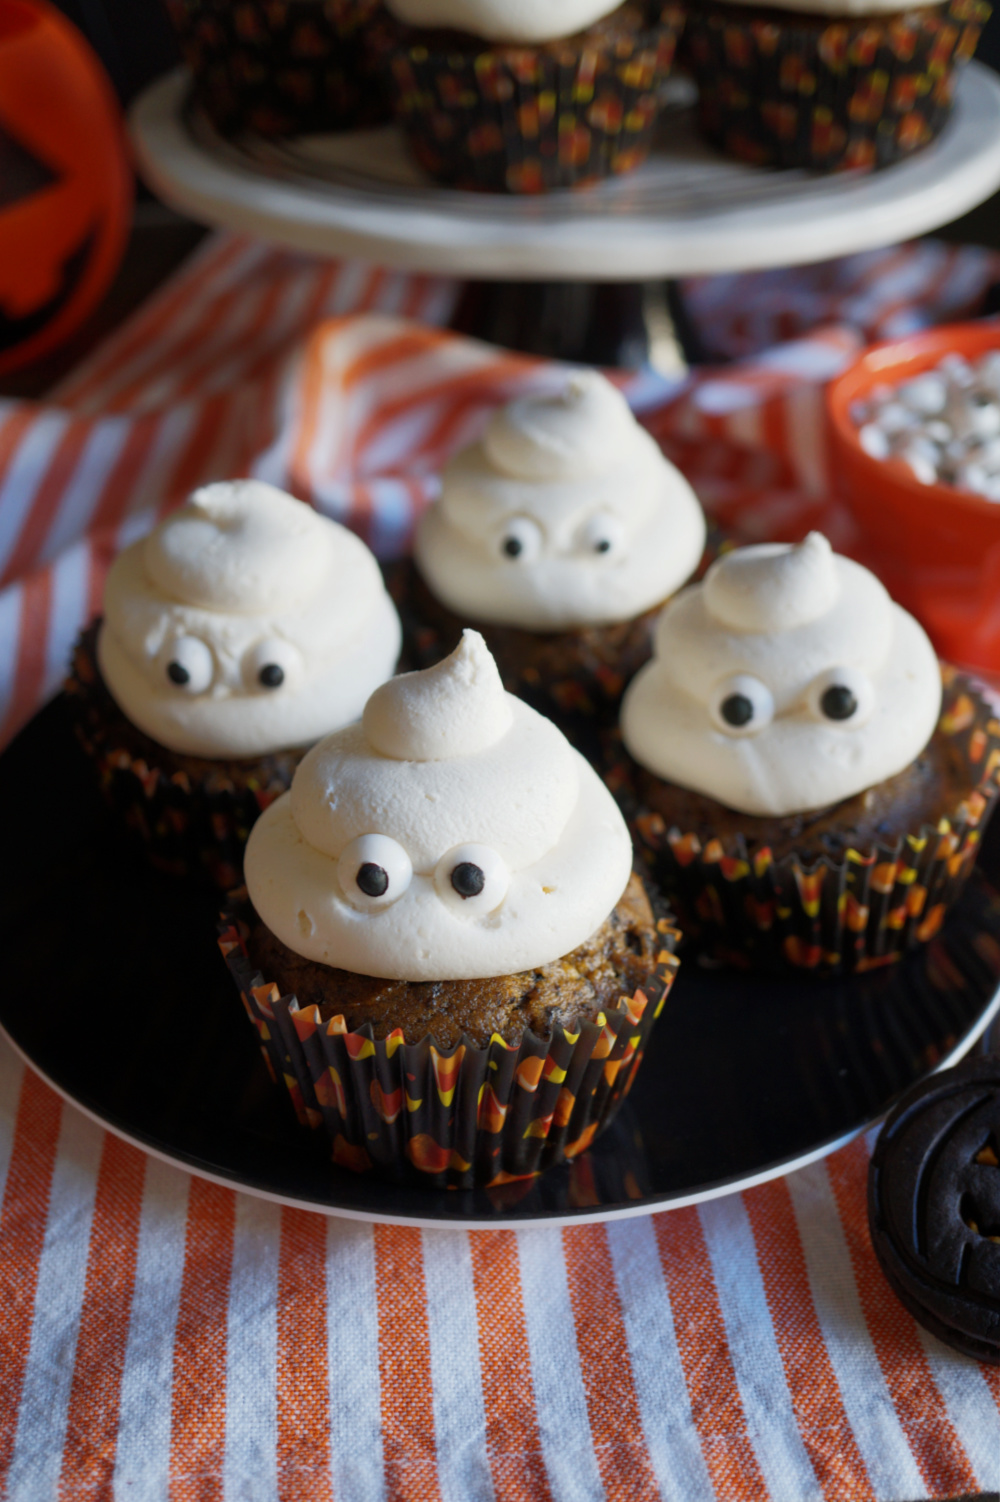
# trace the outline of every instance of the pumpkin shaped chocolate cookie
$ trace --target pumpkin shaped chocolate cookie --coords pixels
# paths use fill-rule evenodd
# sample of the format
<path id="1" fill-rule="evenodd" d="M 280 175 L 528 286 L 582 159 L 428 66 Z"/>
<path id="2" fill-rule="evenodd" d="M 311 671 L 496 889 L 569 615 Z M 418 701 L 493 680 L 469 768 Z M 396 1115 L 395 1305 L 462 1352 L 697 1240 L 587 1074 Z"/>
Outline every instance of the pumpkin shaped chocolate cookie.
<path id="1" fill-rule="evenodd" d="M 1000 1056 L 972 1060 L 920 1084 L 902 1098 L 884 1126 L 869 1169 L 869 1216 L 874 1249 L 891 1286 L 916 1319 L 942 1341 L 982 1362 L 1000 1364 Z"/>

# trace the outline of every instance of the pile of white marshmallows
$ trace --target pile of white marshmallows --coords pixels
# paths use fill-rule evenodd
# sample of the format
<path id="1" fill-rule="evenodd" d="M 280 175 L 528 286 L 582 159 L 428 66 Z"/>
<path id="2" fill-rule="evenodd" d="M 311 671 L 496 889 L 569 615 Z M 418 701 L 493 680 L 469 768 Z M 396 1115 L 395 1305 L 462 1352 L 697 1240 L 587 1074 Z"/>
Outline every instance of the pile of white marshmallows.
<path id="1" fill-rule="evenodd" d="M 918 481 L 924 484 L 944 483 L 971 491 L 993 502 L 1000 502 L 1000 349 L 989 352 L 973 364 L 957 353 L 947 355 L 935 367 L 895 387 L 886 384 L 875 386 L 867 398 L 852 403 L 851 416 L 858 428 L 861 447 L 877 460 L 895 458 L 904 462 Z"/>

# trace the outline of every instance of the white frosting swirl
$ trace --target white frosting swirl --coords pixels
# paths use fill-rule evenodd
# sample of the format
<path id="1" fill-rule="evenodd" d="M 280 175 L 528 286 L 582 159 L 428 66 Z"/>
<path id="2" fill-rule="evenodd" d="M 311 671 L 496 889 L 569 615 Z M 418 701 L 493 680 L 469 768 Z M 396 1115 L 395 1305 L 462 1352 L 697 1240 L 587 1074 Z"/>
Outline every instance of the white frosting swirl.
<path id="1" fill-rule="evenodd" d="M 309 959 L 362 974 L 415 981 L 481 978 L 516 973 L 559 959 L 585 941 L 605 920 L 625 888 L 633 862 L 630 837 L 616 805 L 593 770 L 550 722 L 504 691 L 491 656 L 478 633 L 467 631 L 453 654 L 435 668 L 395 679 L 373 696 L 361 722 L 328 737 L 306 754 L 288 793 L 268 809 L 252 830 L 244 873 L 251 898 L 264 923 L 290 948 Z M 463 894 L 455 884 L 459 878 L 481 889 Z"/>
<path id="2" fill-rule="evenodd" d="M 705 518 L 690 486 L 635 420 L 623 395 L 596 371 L 575 373 L 559 394 L 523 396 L 494 414 L 483 440 L 457 455 L 445 469 L 441 499 L 422 516 L 413 545 L 418 566 L 432 592 L 453 611 L 469 619 L 541 632 L 602 625 L 632 619 L 663 600 L 693 574 L 705 545 Z"/>
<path id="3" fill-rule="evenodd" d="M 457 29 L 494 42 L 539 43 L 563 38 L 579 32 L 615 10 L 622 0 L 546 0 L 467 0 L 386 0 L 388 10 L 405 24 L 421 28 L 443 27 Z"/>
<path id="4" fill-rule="evenodd" d="M 832 553 L 827 539 L 814 532 L 799 546 L 767 545 L 741 549 L 717 559 L 702 584 L 689 588 L 668 604 L 658 623 L 654 659 L 634 678 L 623 701 L 621 725 L 624 742 L 636 761 L 671 782 L 707 794 L 728 807 L 748 814 L 780 816 L 820 808 L 854 795 L 903 770 L 921 753 L 935 729 L 941 705 L 941 675 L 933 649 L 919 623 L 892 601 L 879 581 L 860 565 Z"/>
<path id="5" fill-rule="evenodd" d="M 405 761 L 428 761 L 472 755 L 496 744 L 510 728 L 513 714 L 495 663 L 475 633 L 457 652 L 434 668 L 392 679 L 373 694 L 366 705 L 362 721 L 365 735 L 371 746 L 383 756 Z"/>
<path id="6" fill-rule="evenodd" d="M 208 757 L 250 757 L 305 745 L 358 717 L 371 691 L 391 675 L 400 651 L 401 627 L 372 554 L 355 535 L 294 498 L 262 482 L 247 480 L 207 485 L 150 534 L 120 554 L 108 574 L 98 652 L 101 671 L 113 697 L 130 720 L 159 743 L 175 751 Z"/>

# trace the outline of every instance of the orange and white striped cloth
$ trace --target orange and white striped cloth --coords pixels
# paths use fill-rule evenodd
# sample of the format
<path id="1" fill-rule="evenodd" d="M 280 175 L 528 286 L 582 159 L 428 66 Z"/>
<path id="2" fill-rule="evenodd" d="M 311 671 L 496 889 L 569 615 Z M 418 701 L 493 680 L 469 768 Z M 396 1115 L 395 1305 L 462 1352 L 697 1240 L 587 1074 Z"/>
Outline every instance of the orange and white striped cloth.
<path id="1" fill-rule="evenodd" d="M 188 1176 L 101 1131 L 0 1049 L 0 1483 L 11 1502 L 124 1498 L 138 1502 L 488 1502 L 676 1502 L 871 1502 L 962 1495 L 1000 1485 L 1000 1371 L 953 1354 L 917 1327 L 884 1282 L 867 1235 L 864 1140 L 789 1178 L 699 1207 L 601 1226 L 477 1232 L 374 1227 L 279 1207 Z"/>
<path id="2" fill-rule="evenodd" d="M 281 1208 L 189 1177 L 103 1132 L 55 1096 L 0 1043 L 0 1496 L 15 1502 L 56 1498 L 266 1502 L 487 1502 L 650 1502 L 656 1498 L 847 1502 L 950 1497 L 1000 1486 L 1000 1375 L 949 1351 L 916 1327 L 881 1279 L 866 1232 L 864 1140 L 789 1178 L 703 1206 L 605 1226 L 466 1233 L 364 1226 Z M 507 392 L 553 382 L 553 368 L 441 332 L 458 290 L 450 283 L 315 261 L 219 235 L 45 404 L 0 403 L 0 720 L 8 737 L 59 683 L 73 635 L 98 605 L 106 561 L 199 482 L 243 472 L 264 474 L 360 529 L 382 553 L 399 551 L 444 459 Z M 671 390 L 650 375 L 625 379 L 626 391 L 717 513 L 749 534 L 793 535 L 818 519 L 833 532 L 846 525 L 826 495 L 820 390 L 865 332 L 838 324 Z M 891 252 L 934 314 L 949 310 L 936 247 Z M 971 303 L 997 269 L 983 253 L 946 251 Z M 843 276 L 858 297 L 879 266 L 870 258 Z"/>

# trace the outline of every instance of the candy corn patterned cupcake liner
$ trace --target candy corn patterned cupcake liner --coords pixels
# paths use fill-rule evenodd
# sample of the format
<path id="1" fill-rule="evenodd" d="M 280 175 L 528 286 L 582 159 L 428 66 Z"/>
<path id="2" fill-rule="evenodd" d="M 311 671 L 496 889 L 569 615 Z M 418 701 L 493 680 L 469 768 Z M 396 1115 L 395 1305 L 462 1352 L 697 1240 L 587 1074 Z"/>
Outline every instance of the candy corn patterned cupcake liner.
<path id="1" fill-rule="evenodd" d="M 755 13 L 741 6 L 709 3 L 690 9 L 685 38 L 685 56 L 699 89 L 699 112 L 703 131 L 721 150 L 755 164 L 820 170 L 873 169 L 887 166 L 929 144 L 942 130 L 951 112 L 955 69 L 971 57 L 991 8 L 985 0 L 951 0 L 947 5 L 927 6 L 879 17 L 808 21 L 774 10 Z"/>
<path id="2" fill-rule="evenodd" d="M 948 911 L 960 895 L 974 863 L 983 831 L 996 804 L 1000 785 L 1000 723 L 971 680 L 946 667 L 944 704 L 937 733 L 952 737 L 961 750 L 969 775 L 969 791 L 949 818 L 906 834 L 895 846 L 848 852 L 843 862 L 824 857 L 809 865 L 793 855 L 775 861 L 766 848 L 751 856 L 740 839 L 728 846 L 667 825 L 661 816 L 637 804 L 622 764 L 613 766 L 608 779 L 623 803 L 641 857 L 674 909 L 686 937 L 717 959 L 743 966 L 861 972 L 896 962 L 911 946 L 929 941 L 940 929 Z"/>
<path id="3" fill-rule="evenodd" d="M 378 25 L 382 0 L 167 0 L 167 5 L 193 78 L 195 100 L 222 133 L 233 134 L 246 130 L 269 137 L 377 124 L 390 113 L 369 64 L 369 26 Z"/>
<path id="4" fill-rule="evenodd" d="M 349 1169 L 440 1188 L 496 1187 L 529 1180 L 555 1164 L 581 1155 L 610 1121 L 629 1092 L 655 1020 L 662 1009 L 680 963 L 673 951 L 679 934 L 667 918 L 658 920 L 660 947 L 652 986 L 627 996 L 572 1032 L 560 1027 L 547 1041 L 526 1030 L 519 1044 L 509 1046 L 496 1034 L 484 1048 L 465 1038 L 454 1049 L 440 1049 L 432 1036 L 408 1043 L 399 1029 L 377 1040 L 370 1025 L 351 1032 L 339 1014 L 324 1022 L 317 1006 L 300 1008 L 294 995 L 282 996 L 277 986 L 252 968 L 245 942 L 254 914 L 244 892 L 234 893 L 220 928 L 220 945 L 273 1078 L 285 1085 L 301 1125 L 327 1132 L 334 1163 Z"/>
<path id="5" fill-rule="evenodd" d="M 93 762 L 105 799 L 142 843 L 151 863 L 158 869 L 183 878 L 206 878 L 225 891 L 242 881 L 243 852 L 253 824 L 266 807 L 287 789 L 303 752 L 291 751 L 246 762 L 246 771 L 234 772 L 233 763 L 225 763 L 198 778 L 177 765 L 172 753 L 143 737 L 125 720 L 100 677 L 96 662 L 96 627 L 92 627 L 78 640 L 66 689 L 75 711 L 75 730 L 82 747 Z M 145 755 L 136 750 L 137 738 L 149 744 Z"/>
<path id="6" fill-rule="evenodd" d="M 387 60 L 395 108 L 418 162 L 437 180 L 463 189 L 528 194 L 582 186 L 634 168 L 647 156 L 661 105 L 661 90 L 672 66 L 685 15 L 679 4 L 664 4 L 655 23 L 630 32 L 622 26 L 606 37 L 585 36 L 534 48 L 439 49 L 402 35 Z"/>

